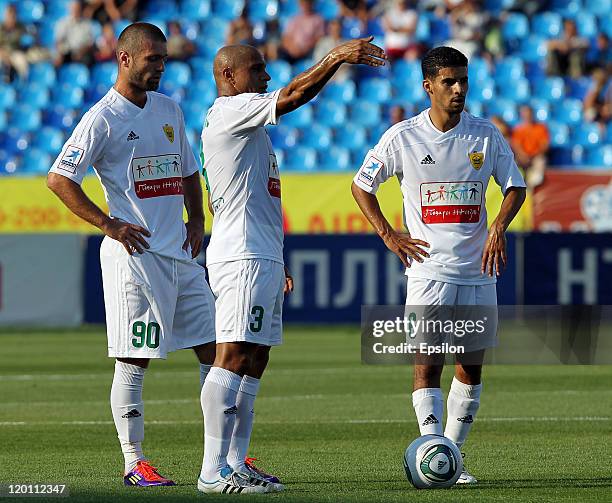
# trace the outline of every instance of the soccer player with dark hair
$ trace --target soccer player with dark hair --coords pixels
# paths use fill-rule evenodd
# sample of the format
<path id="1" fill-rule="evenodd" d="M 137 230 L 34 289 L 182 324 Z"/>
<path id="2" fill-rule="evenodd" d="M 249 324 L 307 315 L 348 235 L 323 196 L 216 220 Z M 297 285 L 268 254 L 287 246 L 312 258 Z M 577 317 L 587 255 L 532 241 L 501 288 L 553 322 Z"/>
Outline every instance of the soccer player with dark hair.
<path id="1" fill-rule="evenodd" d="M 124 485 L 143 486 L 167 486 L 175 483 L 161 475 L 144 457 L 141 444 L 144 439 L 143 379 L 150 359 L 165 359 L 170 351 L 192 347 L 200 362 L 201 385 L 214 358 L 214 297 L 205 279 L 204 270 L 195 260 L 201 248 L 204 229 L 203 199 L 198 166 L 186 137 L 183 115 L 178 105 L 171 99 L 154 91 L 158 89 L 167 56 L 165 36 L 158 27 L 145 23 L 133 23 L 120 34 L 117 47 L 118 76 L 114 85 L 101 100 L 84 115 L 51 168 L 48 177 L 48 186 L 72 212 L 101 230 L 105 235 L 100 251 L 106 313 L 109 356 L 116 359 L 114 377 L 110 395 L 111 409 L 125 461 Z M 109 210 L 108 216 L 86 196 L 80 185 L 91 164 L 103 186 Z M 183 223 L 183 207 L 187 209 L 188 223 Z"/>
<path id="2" fill-rule="evenodd" d="M 423 84 L 432 106 L 416 116 L 392 126 L 367 155 L 352 184 L 352 193 L 359 206 L 387 247 L 403 261 L 408 278 L 406 306 L 461 305 L 497 305 L 496 280 L 506 263 L 506 230 L 525 200 L 525 183 L 517 167 L 511 150 L 498 129 L 488 120 L 475 117 L 464 111 L 468 85 L 467 58 L 460 52 L 450 47 L 438 47 L 429 51 L 422 60 Z M 445 355 L 415 354 L 413 404 L 421 434 L 445 435 L 462 448 L 480 405 L 482 363 L 485 349 L 495 344 L 494 337 L 479 349 L 457 357 L 454 378 L 448 396 L 446 430 L 442 429 L 443 401 L 440 385 Z M 406 233 L 397 232 L 383 216 L 376 195 L 379 185 L 394 176 L 398 177 L 403 198 Z M 504 196 L 500 211 L 487 231 L 485 192 L 491 175 L 500 186 Z M 457 483 L 475 483 L 476 479 L 465 470 Z M 494 335 L 496 327 L 488 327 Z"/>
<path id="3" fill-rule="evenodd" d="M 384 64 L 384 52 L 368 39 L 351 40 L 334 48 L 319 62 L 277 91 L 267 92 L 269 77 L 261 52 L 250 46 L 226 46 L 219 50 L 214 61 L 214 75 L 219 96 L 208 112 L 202 134 L 202 154 L 214 216 L 211 240 L 206 255 L 210 284 L 216 298 L 216 320 L 217 348 L 214 364 L 204 384 L 201 397 L 205 420 L 205 449 L 198 489 L 208 493 L 256 493 L 282 490 L 277 478 L 257 471 L 245 462 L 253 421 L 253 407 L 261 378 L 267 364 L 271 347 L 282 344 L 282 306 L 284 293 L 292 288 L 292 281 L 283 265 L 283 222 L 281 204 L 281 184 L 278 164 L 265 126 L 278 124 L 280 117 L 300 107 L 315 97 L 343 63 L 364 64 L 376 67 Z"/>

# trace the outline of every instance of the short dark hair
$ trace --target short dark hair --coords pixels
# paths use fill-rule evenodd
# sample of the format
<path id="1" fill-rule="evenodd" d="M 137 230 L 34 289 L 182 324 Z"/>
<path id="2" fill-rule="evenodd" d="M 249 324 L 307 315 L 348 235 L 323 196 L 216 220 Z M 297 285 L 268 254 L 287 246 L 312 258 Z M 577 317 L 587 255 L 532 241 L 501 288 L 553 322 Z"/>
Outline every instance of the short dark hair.
<path id="1" fill-rule="evenodd" d="M 441 68 L 458 67 L 467 67 L 468 61 L 465 55 L 456 49 L 445 46 L 441 46 L 439 47 L 433 48 L 426 53 L 421 62 L 421 67 L 424 79 L 435 78 L 440 70 Z"/>
<path id="2" fill-rule="evenodd" d="M 132 54 L 141 49 L 143 40 L 150 40 L 156 42 L 166 42 L 166 37 L 160 28 L 150 23 L 136 22 L 126 27 L 121 33 L 118 39 L 117 46 L 117 52 L 122 51 Z"/>

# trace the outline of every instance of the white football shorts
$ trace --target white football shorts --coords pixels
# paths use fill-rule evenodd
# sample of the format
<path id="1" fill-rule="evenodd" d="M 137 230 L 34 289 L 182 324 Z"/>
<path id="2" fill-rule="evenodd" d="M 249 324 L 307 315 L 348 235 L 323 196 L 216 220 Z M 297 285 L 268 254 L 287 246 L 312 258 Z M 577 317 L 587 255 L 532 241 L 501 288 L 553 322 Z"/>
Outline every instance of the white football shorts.
<path id="1" fill-rule="evenodd" d="M 208 268 L 211 288 L 216 298 L 216 327 L 217 343 L 238 342 L 247 342 L 267 346 L 282 345 L 282 310 L 284 295 L 285 276 L 283 264 L 265 259 L 246 259 L 212 264 Z"/>
<path id="2" fill-rule="evenodd" d="M 166 358 L 169 352 L 215 341 L 215 322 L 214 297 L 205 278 L 205 270 L 197 262 L 182 261 L 147 252 L 130 256 L 121 243 L 105 236 L 100 249 L 100 254 L 105 302 L 109 356 L 124 358 Z"/>

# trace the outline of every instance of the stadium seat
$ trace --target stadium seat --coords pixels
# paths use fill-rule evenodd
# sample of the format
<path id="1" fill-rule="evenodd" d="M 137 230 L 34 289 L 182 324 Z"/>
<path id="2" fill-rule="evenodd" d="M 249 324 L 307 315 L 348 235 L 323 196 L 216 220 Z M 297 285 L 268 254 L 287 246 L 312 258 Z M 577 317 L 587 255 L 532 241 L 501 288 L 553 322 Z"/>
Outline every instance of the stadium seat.
<path id="1" fill-rule="evenodd" d="M 593 123 L 583 123 L 573 128 L 570 136 L 572 144 L 584 146 L 584 147 L 597 145 L 600 141 L 601 135 L 598 125 Z"/>
<path id="2" fill-rule="evenodd" d="M 466 111 L 467 111 L 471 114 L 477 117 L 484 117 L 484 111 L 483 104 L 480 102 L 476 100 L 469 100 L 469 101 L 466 105 Z"/>
<path id="3" fill-rule="evenodd" d="M 79 108 L 84 104 L 84 92 L 81 87 L 77 87 L 68 83 L 65 83 L 61 85 L 53 88 L 52 97 L 55 104 L 65 108 L 73 108 L 71 109 Z"/>
<path id="4" fill-rule="evenodd" d="M 487 102 L 493 99 L 495 95 L 495 88 L 494 83 L 492 79 L 483 79 L 483 80 L 472 82 L 468 92 L 468 96 L 477 100 L 481 102 Z"/>
<path id="5" fill-rule="evenodd" d="M 17 10 L 17 17 L 21 23 L 28 24 L 41 21 L 44 14 L 44 6 L 43 2 L 35 0 L 21 0 L 15 3 Z"/>
<path id="6" fill-rule="evenodd" d="M 113 62 L 97 63 L 92 69 L 91 78 L 91 84 L 97 88 L 103 89 L 105 93 L 114 83 L 117 77 L 117 65 Z"/>
<path id="7" fill-rule="evenodd" d="M 576 15 L 576 23 L 579 35 L 586 38 L 592 38 L 596 36 L 598 31 L 596 18 L 593 14 L 586 12 L 582 11 Z"/>
<path id="8" fill-rule="evenodd" d="M 295 147 L 298 142 L 298 130 L 292 127 L 280 124 L 281 125 L 266 128 L 270 137 L 274 149 L 290 149 Z"/>
<path id="9" fill-rule="evenodd" d="M 187 101 L 184 106 L 181 107 L 183 111 L 186 126 L 197 131 L 201 131 L 204 125 L 204 121 L 210 104 L 206 103 L 203 100 Z"/>
<path id="10" fill-rule="evenodd" d="M 289 18 L 299 14 L 300 11 L 299 7 L 299 3 L 291 0 L 281 0 L 279 5 L 280 15 L 281 17 L 285 17 Z M 319 4 L 327 1 L 325 0 L 317 0 L 316 8 L 317 12 L 321 13 L 319 9 Z"/>
<path id="11" fill-rule="evenodd" d="M 244 0 L 213 0 L 213 9 L 214 15 L 226 19 L 231 20 L 237 18 L 241 13 L 243 9 L 245 4 Z"/>
<path id="12" fill-rule="evenodd" d="M 524 103 L 529 99 L 530 93 L 529 82 L 524 78 L 515 78 L 517 79 L 508 80 L 502 83 L 498 82 L 497 89 L 497 93 L 500 97 L 511 100 L 517 103 Z"/>
<path id="13" fill-rule="evenodd" d="M 32 83 L 36 83 L 47 87 L 52 86 L 56 81 L 56 73 L 52 63 L 48 62 L 38 62 L 30 65 L 28 73 L 28 81 Z"/>
<path id="14" fill-rule="evenodd" d="M 516 105 L 512 100 L 500 98 L 496 98 L 495 100 L 491 100 L 486 105 L 487 116 L 496 115 L 500 117 L 511 126 L 515 125 L 518 121 L 518 115 Z"/>
<path id="15" fill-rule="evenodd" d="M 496 63 L 494 67 L 495 71 L 495 81 L 499 83 L 505 82 L 507 85 L 517 79 L 524 77 L 524 70 L 523 63 L 520 58 L 508 56 Z"/>
<path id="16" fill-rule="evenodd" d="M 612 168 L 612 145 L 604 145 L 596 146 L 587 150 L 586 159 L 586 163 L 591 166 L 599 168 Z"/>
<path id="17" fill-rule="evenodd" d="M 584 10 L 598 16 L 603 16 L 610 13 L 612 10 L 612 0 L 583 0 Z"/>
<path id="18" fill-rule="evenodd" d="M 41 111 L 26 104 L 18 104 L 11 110 L 9 123 L 11 127 L 13 127 L 22 132 L 31 132 L 37 130 L 41 125 Z"/>
<path id="19" fill-rule="evenodd" d="M 40 109 L 49 105 L 49 92 L 47 87 L 35 84 L 30 84 L 21 88 L 18 94 L 18 99 L 19 103 L 29 105 L 36 109 Z"/>
<path id="20" fill-rule="evenodd" d="M 78 63 L 69 63 L 60 67 L 58 74 L 58 79 L 60 84 L 66 83 L 83 88 L 88 87 L 90 80 L 90 76 L 89 69 L 85 65 Z"/>
<path id="21" fill-rule="evenodd" d="M 180 17 L 180 13 L 177 4 L 172 0 L 149 0 L 145 3 L 144 16 L 146 17 L 159 19 L 166 22 L 171 21 Z"/>
<path id="22" fill-rule="evenodd" d="M 20 157 L 15 155 L 1 155 L 4 153 L 0 151 L 0 175 L 13 175 L 19 172 L 20 168 Z"/>
<path id="23" fill-rule="evenodd" d="M 563 98 L 565 92 L 563 79 L 559 77 L 548 77 L 546 78 L 535 82 L 534 91 L 534 97 L 536 97 L 544 100 L 556 102 Z"/>
<path id="24" fill-rule="evenodd" d="M 579 166 L 583 164 L 584 148 L 581 146 L 575 146 L 573 147 L 561 147 L 551 148 L 548 159 L 550 165 L 556 167 L 564 167 L 566 168 L 574 166 Z"/>
<path id="25" fill-rule="evenodd" d="M 381 110 L 378 104 L 360 100 L 356 100 L 350 105 L 349 118 L 352 123 L 364 126 L 373 126 L 377 124 L 381 121 Z"/>
<path id="26" fill-rule="evenodd" d="M 48 172 L 53 161 L 50 154 L 47 152 L 37 148 L 30 148 L 23 152 L 21 160 L 21 168 L 24 173 L 35 174 L 44 174 Z"/>
<path id="27" fill-rule="evenodd" d="M 339 103 L 349 103 L 355 98 L 356 87 L 354 82 L 350 80 L 344 81 L 333 81 L 326 85 L 321 93 L 321 98 Z"/>
<path id="28" fill-rule="evenodd" d="M 328 127 L 315 122 L 302 130 L 301 129 L 300 141 L 300 145 L 312 148 L 319 151 L 328 149 L 331 145 L 332 136 L 331 129 Z"/>
<path id="29" fill-rule="evenodd" d="M 317 104 L 315 108 L 314 119 L 316 123 L 331 127 L 336 127 L 344 123 L 345 123 L 347 114 L 345 105 L 344 104 L 322 99 Z"/>
<path id="30" fill-rule="evenodd" d="M 11 107 L 16 99 L 16 91 L 11 85 L 0 82 L 0 110 L 5 110 Z"/>
<path id="31" fill-rule="evenodd" d="M 420 63 L 416 61 L 399 60 L 391 64 L 391 68 L 394 79 L 396 79 L 401 82 L 407 81 L 416 82 L 422 81 L 422 73 Z"/>
<path id="32" fill-rule="evenodd" d="M 451 38 L 451 27 L 448 18 L 435 16 L 430 19 L 430 43 L 434 45 L 438 45 Z"/>
<path id="33" fill-rule="evenodd" d="M 523 61 L 527 63 L 534 63 L 544 61 L 548 51 L 546 38 L 534 35 L 531 35 L 521 41 L 519 53 Z"/>
<path id="34" fill-rule="evenodd" d="M 529 26 L 527 18 L 523 13 L 509 13 L 502 27 L 502 35 L 505 41 L 509 41 L 520 40 L 528 36 L 529 30 Z"/>
<path id="35" fill-rule="evenodd" d="M 529 102 L 534 114 L 535 119 L 540 122 L 546 122 L 549 120 L 550 112 L 550 106 L 549 102 L 536 98 L 532 98 Z"/>
<path id="36" fill-rule="evenodd" d="M 60 129 L 48 126 L 44 126 L 33 135 L 32 144 L 33 146 L 54 156 L 56 156 L 60 151 L 64 143 L 64 135 Z"/>
<path id="37" fill-rule="evenodd" d="M 582 8 L 580 0 L 549 0 L 549 9 L 560 13 L 564 17 L 571 17 L 579 13 Z"/>
<path id="38" fill-rule="evenodd" d="M 191 80 L 191 70 L 188 64 L 183 62 L 174 61 L 166 64 L 165 71 L 161 81 L 164 88 L 174 90 L 178 88 L 183 88 L 189 85 Z"/>
<path id="39" fill-rule="evenodd" d="M 290 82 L 291 78 L 291 65 L 285 61 L 279 60 L 269 62 L 266 66 L 266 72 L 270 75 L 271 79 L 269 86 L 270 89 L 277 89 L 286 85 Z"/>
<path id="40" fill-rule="evenodd" d="M 290 171 L 313 171 L 317 169 L 317 154 L 315 149 L 303 146 L 299 146 L 294 149 L 292 149 L 286 154 L 284 165 L 285 170 Z"/>
<path id="41" fill-rule="evenodd" d="M 566 78 L 566 86 L 568 90 L 568 97 L 583 100 L 592 84 L 590 77 L 583 77 L 579 78 Z"/>
<path id="42" fill-rule="evenodd" d="M 564 147 L 569 145 L 569 127 L 565 124 L 559 122 L 553 121 L 548 121 L 546 124 L 548 128 L 550 137 L 550 142 L 552 147 Z"/>
<path id="43" fill-rule="evenodd" d="M 472 81 L 485 79 L 490 77 L 490 73 L 489 66 L 486 60 L 482 58 L 477 57 L 473 57 L 469 62 L 468 71 L 469 80 Z"/>
<path id="44" fill-rule="evenodd" d="M 69 11 L 70 0 L 50 0 L 46 3 L 45 10 L 45 18 L 51 18 L 56 20 L 67 15 Z"/>
<path id="45" fill-rule="evenodd" d="M 319 152 L 319 161 L 318 166 L 320 170 L 325 171 L 333 171 L 333 172 L 350 170 L 352 167 L 349 149 L 337 146 L 333 146 L 325 152 Z"/>
<path id="46" fill-rule="evenodd" d="M 281 118 L 281 122 L 285 125 L 296 127 L 308 127 L 312 122 L 312 118 L 313 114 L 312 105 L 305 105 L 285 115 Z"/>
<path id="47" fill-rule="evenodd" d="M 192 106 L 197 103 L 205 104 L 206 107 L 210 107 L 216 98 L 217 94 L 215 87 L 209 83 L 204 81 L 197 81 L 191 83 L 186 90 L 185 101 L 182 105 L 184 107 Z"/>
<path id="48" fill-rule="evenodd" d="M 359 96 L 361 99 L 375 103 L 384 103 L 390 100 L 392 92 L 391 85 L 389 80 L 374 78 L 363 81 L 359 86 Z"/>
<path id="49" fill-rule="evenodd" d="M 380 123 L 372 126 L 367 129 L 367 136 L 366 145 L 371 148 L 372 148 L 378 143 L 385 132 L 389 129 L 390 125 L 384 121 Z M 359 162 L 359 163 L 360 165 L 363 160 L 363 156 Z"/>
<path id="50" fill-rule="evenodd" d="M 122 20 L 118 20 L 113 23 L 115 35 L 118 38 L 123 30 L 128 26 L 129 26 L 130 22 L 129 20 L 121 19 Z"/>
<path id="51" fill-rule="evenodd" d="M 253 22 L 266 21 L 276 17 L 278 13 L 279 8 L 277 0 L 250 0 L 248 3 L 249 17 Z"/>
<path id="52" fill-rule="evenodd" d="M 311 59 L 307 58 L 303 58 L 305 59 L 300 60 L 292 65 L 292 78 L 303 72 L 307 70 L 313 66 L 315 62 Z"/>
<path id="53" fill-rule="evenodd" d="M 535 15 L 532 21 L 532 32 L 537 35 L 547 38 L 555 38 L 559 36 L 562 30 L 562 16 L 556 12 L 544 12 Z"/>
<path id="54" fill-rule="evenodd" d="M 553 119 L 562 123 L 570 125 L 574 125 L 580 123 L 582 119 L 582 102 L 579 100 L 568 98 L 557 104 L 553 108 Z"/>
<path id="55" fill-rule="evenodd" d="M 484 6 L 487 11 L 491 11 L 497 14 L 498 13 L 504 10 L 508 10 L 512 8 L 515 4 L 515 0 L 485 0 Z"/>
<path id="56" fill-rule="evenodd" d="M 328 20 L 335 19 L 339 16 L 340 12 L 339 7 L 337 2 L 333 0 L 316 0 L 315 9 L 324 19 Z M 295 2 L 290 1 L 281 2 L 287 4 L 291 3 L 295 4 Z"/>
<path id="57" fill-rule="evenodd" d="M 430 22 L 428 17 L 424 15 L 419 15 L 418 17 L 417 24 L 414 36 L 417 41 L 422 42 L 426 42 L 430 39 L 431 35 L 431 29 Z"/>
<path id="58" fill-rule="evenodd" d="M 361 151 L 367 146 L 366 134 L 366 130 L 361 126 L 348 122 L 343 125 L 336 128 L 334 135 L 334 144 L 348 149 L 354 151 Z"/>
<path id="59" fill-rule="evenodd" d="M 3 131 L 7 129 L 7 125 L 8 123 L 7 118 L 7 114 L 4 110 L 0 110 L 0 131 Z M 3 141 L 0 141 L 0 151 L 2 146 Z"/>

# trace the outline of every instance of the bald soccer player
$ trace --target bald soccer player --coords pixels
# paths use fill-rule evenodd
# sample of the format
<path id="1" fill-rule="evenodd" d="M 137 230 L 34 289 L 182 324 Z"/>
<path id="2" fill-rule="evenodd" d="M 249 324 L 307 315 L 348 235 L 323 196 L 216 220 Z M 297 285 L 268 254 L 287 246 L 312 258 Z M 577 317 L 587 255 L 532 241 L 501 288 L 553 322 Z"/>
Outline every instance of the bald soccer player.
<path id="1" fill-rule="evenodd" d="M 85 114 L 50 170 L 48 186 L 72 212 L 101 230 L 105 235 L 100 252 L 107 323 L 108 355 L 117 359 L 110 397 L 112 413 L 125 460 L 124 484 L 132 486 L 175 485 L 147 462 L 140 447 L 144 437 L 143 379 L 150 359 L 166 358 L 170 351 L 192 347 L 200 362 L 200 380 L 202 384 L 214 358 L 214 298 L 204 276 L 204 269 L 194 261 L 201 248 L 204 227 L 203 200 L 197 164 L 187 140 L 182 111 L 172 99 L 153 91 L 158 89 L 167 56 L 165 36 L 157 27 L 146 23 L 136 23 L 127 27 L 120 35 L 117 48 L 118 76 L 113 88 Z M 108 216 L 86 196 L 80 185 L 89 165 L 93 166 L 103 186 L 109 209 Z M 188 223 L 183 223 L 183 207 L 187 209 Z"/>
<path id="2" fill-rule="evenodd" d="M 208 493 L 242 493 L 275 492 L 283 489 L 278 478 L 258 470 L 245 461 L 253 423 L 253 406 L 262 375 L 268 362 L 270 347 L 282 344 L 282 307 L 284 294 L 293 289 L 293 282 L 284 266 L 280 176 L 276 157 L 264 126 L 277 124 L 281 115 L 291 112 L 314 98 L 343 63 L 382 66 L 386 57 L 381 48 L 371 44 L 371 38 L 350 41 L 337 47 L 313 67 L 298 76 L 285 87 L 271 93 L 267 92 L 269 77 L 263 56 L 254 48 L 246 45 L 224 47 L 217 53 L 214 63 L 214 75 L 219 95 L 207 115 L 202 135 L 202 153 L 209 194 L 214 216 L 211 240 L 206 253 L 210 284 L 216 299 L 216 321 L 217 349 L 215 361 L 202 390 L 201 400 L 205 418 L 205 446 L 202 470 L 198 482 L 199 490 Z"/>

